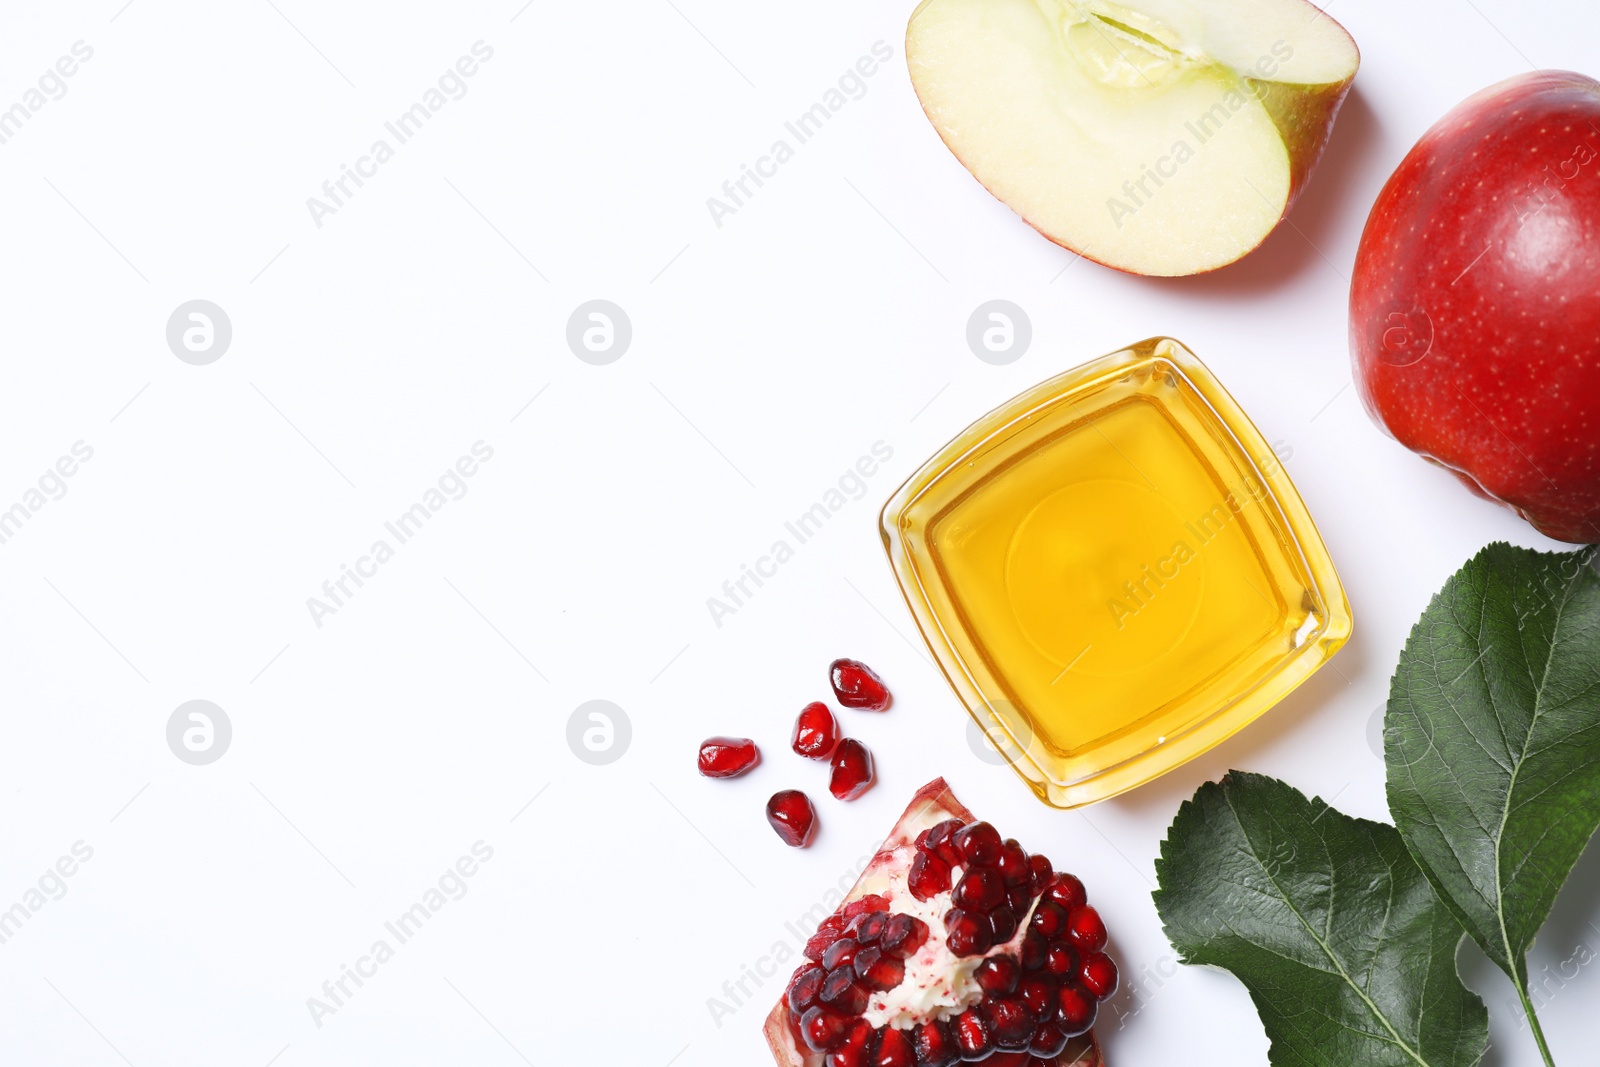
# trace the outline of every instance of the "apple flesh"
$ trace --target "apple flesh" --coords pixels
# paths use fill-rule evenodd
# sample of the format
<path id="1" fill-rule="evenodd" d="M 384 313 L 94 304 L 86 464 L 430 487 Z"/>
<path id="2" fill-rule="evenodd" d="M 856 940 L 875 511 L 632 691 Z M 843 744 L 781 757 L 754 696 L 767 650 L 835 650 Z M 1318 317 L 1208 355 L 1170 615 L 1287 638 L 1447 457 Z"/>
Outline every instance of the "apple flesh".
<path id="1" fill-rule="evenodd" d="M 1542 71 L 1514 77 L 1467 98 L 1427 132 L 1391 176 L 1372 209 L 1358 249 L 1350 301 L 1350 333 L 1355 379 L 1363 403 L 1380 427 L 1408 448 L 1449 470 L 1477 494 L 1509 507 L 1553 539 L 1581 543 L 1600 541 L 1600 83 L 1577 73 Z"/>
<path id="2" fill-rule="evenodd" d="M 955 156 L 987 189 L 1052 241 L 1106 265 L 1138 274 L 1170 276 L 1203 272 L 1231 263 L 1258 246 L 1285 216 L 1319 158 L 1360 61 L 1355 44 L 1343 28 L 1304 0 L 1120 0 L 923 0 L 911 17 L 905 46 L 912 82 L 928 118 Z"/>

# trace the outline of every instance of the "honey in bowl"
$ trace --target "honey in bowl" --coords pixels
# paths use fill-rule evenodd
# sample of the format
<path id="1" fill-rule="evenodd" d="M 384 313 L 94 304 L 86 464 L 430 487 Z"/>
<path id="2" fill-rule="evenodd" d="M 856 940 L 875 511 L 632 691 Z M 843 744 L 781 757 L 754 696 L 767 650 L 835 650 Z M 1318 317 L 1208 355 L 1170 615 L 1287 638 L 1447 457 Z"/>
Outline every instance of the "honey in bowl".
<path id="1" fill-rule="evenodd" d="M 912 476 L 882 511 L 884 541 L 904 595 L 939 665 L 974 719 L 1043 801 L 1074 808 L 1135 787 L 1218 744 L 1259 716 L 1327 661 L 1350 636 L 1348 602 L 1316 528 L 1271 448 L 1205 366 L 1177 341 L 1157 337 L 1038 385 L 975 423 Z"/>

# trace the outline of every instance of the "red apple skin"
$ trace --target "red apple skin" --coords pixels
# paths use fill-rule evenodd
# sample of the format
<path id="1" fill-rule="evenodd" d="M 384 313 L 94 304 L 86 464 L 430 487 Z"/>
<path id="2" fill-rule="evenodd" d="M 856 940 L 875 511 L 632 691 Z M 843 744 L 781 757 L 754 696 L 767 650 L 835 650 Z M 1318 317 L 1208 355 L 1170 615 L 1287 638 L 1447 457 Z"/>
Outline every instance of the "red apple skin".
<path id="1" fill-rule="evenodd" d="M 1455 474 L 1473 491 L 1513 510 L 1551 538 L 1575 543 L 1600 542 L 1600 83 L 1577 73 L 1541 70 L 1506 80 L 1469 97 L 1433 126 L 1408 154 L 1377 197 L 1359 245 L 1351 290 L 1350 336 L 1356 386 L 1369 415 L 1397 441 Z"/>

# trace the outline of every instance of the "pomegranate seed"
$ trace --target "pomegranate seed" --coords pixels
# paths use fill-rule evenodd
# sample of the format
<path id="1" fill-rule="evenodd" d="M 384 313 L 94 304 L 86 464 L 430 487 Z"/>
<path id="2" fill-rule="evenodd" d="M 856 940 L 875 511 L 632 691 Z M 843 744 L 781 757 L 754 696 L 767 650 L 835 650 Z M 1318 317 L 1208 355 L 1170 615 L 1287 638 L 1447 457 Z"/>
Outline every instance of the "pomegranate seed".
<path id="1" fill-rule="evenodd" d="M 829 1052 L 825 1060 L 826 1067 L 868 1067 L 870 1046 L 875 1034 L 874 1028 L 863 1019 L 857 1019 L 842 1042 Z"/>
<path id="2" fill-rule="evenodd" d="M 873 1067 L 917 1067 L 913 1043 L 908 1031 L 890 1028 L 882 1032 L 876 1055 L 871 1062 Z"/>
<path id="3" fill-rule="evenodd" d="M 885 992 L 893 989 L 900 985 L 904 977 L 905 966 L 903 961 L 885 953 L 880 946 L 874 945 L 863 948 L 856 954 L 852 966 L 857 979 L 870 990 Z"/>
<path id="4" fill-rule="evenodd" d="M 966 862 L 960 851 L 953 846 L 951 839 L 965 824 L 959 819 L 950 819 L 935 825 L 928 832 L 923 846 L 926 851 L 935 854 L 948 865 L 962 865 Z"/>
<path id="5" fill-rule="evenodd" d="M 809 960 L 820 961 L 825 950 L 842 935 L 845 924 L 844 918 L 838 914 L 827 917 L 819 926 L 817 931 L 808 941 L 803 953 Z"/>
<path id="6" fill-rule="evenodd" d="M 1028 886 L 1014 886 L 1007 890 L 1007 902 L 1013 911 L 1020 916 L 1026 914 L 1033 897 Z"/>
<path id="7" fill-rule="evenodd" d="M 1054 873 L 1051 862 L 1047 857 L 1037 854 L 1029 855 L 1028 861 L 1032 882 L 1032 889 L 1035 894 L 1043 892 L 1051 882 Z"/>
<path id="8" fill-rule="evenodd" d="M 962 855 L 964 863 L 969 865 L 990 866 L 998 860 L 1002 846 L 1002 840 L 993 826 L 985 822 L 978 822 L 962 828 L 951 838 L 952 842 Z"/>
<path id="9" fill-rule="evenodd" d="M 1052 901 L 1066 910 L 1085 904 L 1087 900 L 1086 892 L 1080 880 L 1065 871 L 1055 874 L 1046 892 L 1046 896 Z"/>
<path id="10" fill-rule="evenodd" d="M 984 1061 L 986 1067 L 1038 1067 L 1027 1052 L 997 1051 Z"/>
<path id="11" fill-rule="evenodd" d="M 992 1025 L 980 1009 L 972 1009 L 962 1013 L 951 1022 L 962 1061 L 971 1062 L 986 1059 L 994 1050 L 995 1045 Z"/>
<path id="12" fill-rule="evenodd" d="M 1053 1060 L 1063 1052 L 1069 1040 L 1067 1036 L 1055 1022 L 1045 1022 L 1036 1027 L 1027 1049 L 1034 1058 L 1045 1060 Z"/>
<path id="13" fill-rule="evenodd" d="M 851 1020 L 820 1007 L 813 1007 L 805 1012 L 800 1021 L 801 1036 L 809 1048 L 816 1052 L 825 1052 L 842 1042 L 852 1024 Z"/>
<path id="14" fill-rule="evenodd" d="M 875 672 L 859 661 L 841 658 L 834 661 L 830 666 L 830 681 L 836 697 L 842 706 L 851 708 L 878 711 L 883 711 L 889 707 L 891 700 L 889 692 Z"/>
<path id="15" fill-rule="evenodd" d="M 1023 941 L 1020 959 L 1022 969 L 1027 972 L 1038 971 L 1044 967 L 1047 954 L 1047 941 L 1031 929 L 1025 936 Z"/>
<path id="16" fill-rule="evenodd" d="M 875 778 L 873 758 L 867 748 L 858 740 L 848 738 L 840 742 L 833 757 L 829 788 L 834 797 L 841 800 L 853 800 L 865 793 L 871 786 Z"/>
<path id="17" fill-rule="evenodd" d="M 849 965 L 844 965 L 829 971 L 822 985 L 819 1000 L 825 1006 L 842 1015 L 856 1016 L 866 1009 L 869 997 L 868 991 L 856 984 L 853 968 Z"/>
<path id="18" fill-rule="evenodd" d="M 1029 856 L 1015 839 L 1008 839 L 1003 843 L 996 867 L 1006 887 L 1030 885 L 1032 876 L 1029 866 Z"/>
<path id="19" fill-rule="evenodd" d="M 1002 954 L 985 959 L 974 971 L 974 978 L 985 993 L 998 997 L 1007 996 L 1017 988 L 1021 973 L 1020 965 L 1014 957 Z"/>
<path id="20" fill-rule="evenodd" d="M 791 738 L 791 747 L 796 754 L 809 759 L 824 760 L 830 756 L 839 739 L 840 732 L 836 718 L 827 706 L 820 702 L 812 702 L 804 707 L 798 715 Z"/>
<path id="21" fill-rule="evenodd" d="M 952 953 L 958 956 L 982 956 L 992 947 L 992 931 L 985 917 L 953 908 L 945 917 L 946 926 L 948 931 L 947 944 Z"/>
<path id="22" fill-rule="evenodd" d="M 1062 908 L 1050 901 L 1041 901 L 1030 921 L 1030 928 L 1048 941 L 1060 937 L 1067 928 L 1068 913 Z"/>
<path id="23" fill-rule="evenodd" d="M 1078 984 L 1069 982 L 1062 985 L 1057 992 L 1057 1025 L 1069 1038 L 1080 1035 L 1091 1028 L 1097 1014 L 1097 1004 L 1093 996 Z"/>
<path id="24" fill-rule="evenodd" d="M 917 853 L 912 861 L 907 877 L 907 885 L 912 895 L 920 901 L 925 901 L 951 888 L 951 869 L 942 859 L 930 852 Z"/>
<path id="25" fill-rule="evenodd" d="M 889 902 L 887 898 L 878 894 L 868 894 L 868 895 L 846 903 L 840 911 L 847 920 L 871 912 L 887 912 L 889 908 Z"/>
<path id="26" fill-rule="evenodd" d="M 984 1002 L 983 1008 L 993 1028 L 995 1043 L 999 1048 L 1006 1050 L 1026 1049 L 1035 1027 L 1035 1021 L 1032 1014 L 1020 1000 L 1002 999 Z"/>
<path id="27" fill-rule="evenodd" d="M 698 764 L 699 773 L 706 777 L 718 779 L 736 777 L 752 769 L 759 761 L 759 753 L 756 745 L 751 739 L 721 736 L 715 736 L 703 741 L 699 749 Z"/>
<path id="28" fill-rule="evenodd" d="M 1008 905 L 1001 904 L 992 909 L 988 914 L 994 944 L 1005 944 L 1012 940 L 1020 925 L 1016 914 Z"/>
<path id="29" fill-rule="evenodd" d="M 1005 887 L 996 871 L 987 868 L 975 867 L 966 871 L 952 893 L 952 903 L 963 910 L 986 912 L 1002 904 L 1006 899 Z"/>
<path id="30" fill-rule="evenodd" d="M 774 794 L 768 801 L 766 810 L 768 822 L 786 844 L 795 847 L 806 847 L 812 839 L 816 824 L 816 814 L 814 806 L 805 793 L 797 790 L 785 790 Z"/>
<path id="31" fill-rule="evenodd" d="M 929 929 L 923 921 L 912 916 L 901 914 L 895 914 L 888 919 L 879 942 L 880 946 L 885 954 L 898 959 L 905 959 L 916 953 L 925 942 L 929 934 Z"/>
<path id="32" fill-rule="evenodd" d="M 960 1052 L 950 1025 L 945 1021 L 936 1019 L 927 1021 L 913 1027 L 911 1031 L 916 1067 L 951 1067 L 960 1060 Z"/>
<path id="33" fill-rule="evenodd" d="M 805 965 L 796 971 L 789 985 L 786 996 L 788 1005 L 792 1014 L 797 1017 L 816 1004 L 823 980 L 827 974 L 826 969 L 813 963 Z"/>
<path id="34" fill-rule="evenodd" d="M 836 941 L 824 952 L 821 962 L 826 969 L 831 972 L 837 969 L 847 967 L 851 964 L 860 947 L 858 942 L 848 937 L 843 937 Z"/>
<path id="35" fill-rule="evenodd" d="M 853 928 L 852 935 L 862 945 L 878 942 L 889 917 L 886 912 L 876 911 L 863 914 L 851 923 Z"/>
<path id="36" fill-rule="evenodd" d="M 1083 961 L 1079 977 L 1081 984 L 1099 1000 L 1103 1001 L 1114 995 L 1118 987 L 1118 971 L 1113 961 L 1102 952 L 1095 952 L 1088 955 Z"/>
<path id="37" fill-rule="evenodd" d="M 1067 928 L 1069 938 L 1078 949 L 1085 954 L 1097 952 L 1105 947 L 1107 940 L 1107 932 L 1103 921 L 1094 908 L 1085 904 L 1073 909 L 1067 916 Z"/>
<path id="38" fill-rule="evenodd" d="M 1050 944 L 1047 950 L 1044 970 L 1057 980 L 1064 980 L 1077 977 L 1079 966 L 1079 956 L 1071 945 L 1065 942 L 1058 941 Z"/>
<path id="39" fill-rule="evenodd" d="M 1056 984 L 1049 979 L 1038 974 L 1030 976 L 1019 984 L 1017 997 L 1029 1011 L 1035 1019 L 1044 1019 L 1052 1015 L 1056 1008 Z"/>

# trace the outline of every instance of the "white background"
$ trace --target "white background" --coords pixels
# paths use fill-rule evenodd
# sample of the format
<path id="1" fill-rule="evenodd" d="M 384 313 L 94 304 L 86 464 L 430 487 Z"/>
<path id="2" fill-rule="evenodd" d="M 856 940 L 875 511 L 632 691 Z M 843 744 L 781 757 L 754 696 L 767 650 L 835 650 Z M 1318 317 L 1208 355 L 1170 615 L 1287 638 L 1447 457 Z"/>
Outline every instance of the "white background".
<path id="1" fill-rule="evenodd" d="M 69 5 L 9 0 L 0 29 L 0 107 L 10 106 L 79 39 L 95 54 L 0 152 L 6 387 L 0 391 L 0 507 L 10 506 L 80 439 L 95 455 L 0 551 L 0 909 L 13 904 L 80 839 L 94 855 L 0 952 L 0 1063 L 65 1065 L 762 1064 L 760 1024 L 782 976 L 716 1023 L 707 1001 L 791 934 L 784 928 L 868 853 L 918 785 L 941 773 L 976 812 L 1083 877 L 1109 922 L 1127 988 L 1102 1031 L 1112 1065 L 1265 1063 L 1265 1040 L 1245 992 L 1227 973 L 1174 968 L 1149 897 L 1158 844 L 1180 800 L 1231 766 L 1271 772 L 1356 814 L 1387 818 L 1371 723 L 1409 627 L 1448 574 L 1490 539 L 1554 547 L 1379 434 L 1349 388 L 1344 301 L 1360 227 L 1383 179 L 1424 129 L 1467 93 L 1535 65 L 1593 71 L 1600 14 L 1587 4 L 1341 0 L 1331 11 L 1359 41 L 1365 61 L 1320 170 L 1286 226 L 1245 262 L 1206 278 L 1152 282 L 1073 260 L 984 193 L 940 144 L 911 93 L 900 46 L 911 4 L 832 1 L 796 6 L 713 0 L 317 5 L 300 0 L 107 0 Z M 924 655 L 882 555 L 875 513 L 898 482 L 970 420 L 1043 377 L 1157 332 L 1189 343 L 1276 443 L 1329 544 L 1355 608 L 1355 638 L 1329 667 L 1243 736 L 1154 784 L 1081 813 L 1053 812 L 967 747 L 962 712 Z M 786 752 L 789 725 L 839 654 L 874 664 L 897 695 L 890 714 L 843 713 L 844 726 L 878 754 L 878 786 L 849 806 L 827 797 L 824 770 Z M 719 629 L 705 604 L 880 439 L 895 456 L 827 527 Z M 895 56 L 757 195 L 718 229 L 704 204 L 881 39 Z M 480 439 L 494 455 L 428 526 L 319 629 L 305 604 Z M 495 52 L 455 99 L 319 229 L 305 203 L 481 39 Z M 495 852 L 449 905 L 319 1027 L 306 1004 L 480 839 Z M 1598 944 L 1600 856 L 1582 861 L 1535 953 L 1534 970 Z M 568 314 L 592 297 L 616 301 L 632 318 L 633 346 L 610 367 L 580 363 L 563 341 Z M 215 300 L 232 318 L 232 347 L 209 367 L 180 363 L 164 341 L 168 314 L 192 298 Z M 962 335 L 973 307 L 1013 299 L 1032 316 L 1033 348 L 1005 368 L 975 360 Z M 166 747 L 171 711 L 197 697 L 225 708 L 235 736 L 220 762 L 190 767 Z M 572 709 L 599 697 L 626 709 L 632 746 L 609 766 L 581 763 L 565 740 Z M 1559 1062 L 1586 1062 L 1597 985 L 1587 969 L 1543 1013 Z M 1500 978 L 1467 952 L 1463 966 L 1491 1008 L 1495 1066 L 1537 1062 Z M 784 786 L 810 790 L 824 827 L 809 851 L 786 849 L 764 824 L 764 798 Z M 716 783 L 693 774 L 695 745 L 713 732 L 756 737 L 766 762 L 746 779 Z"/>

